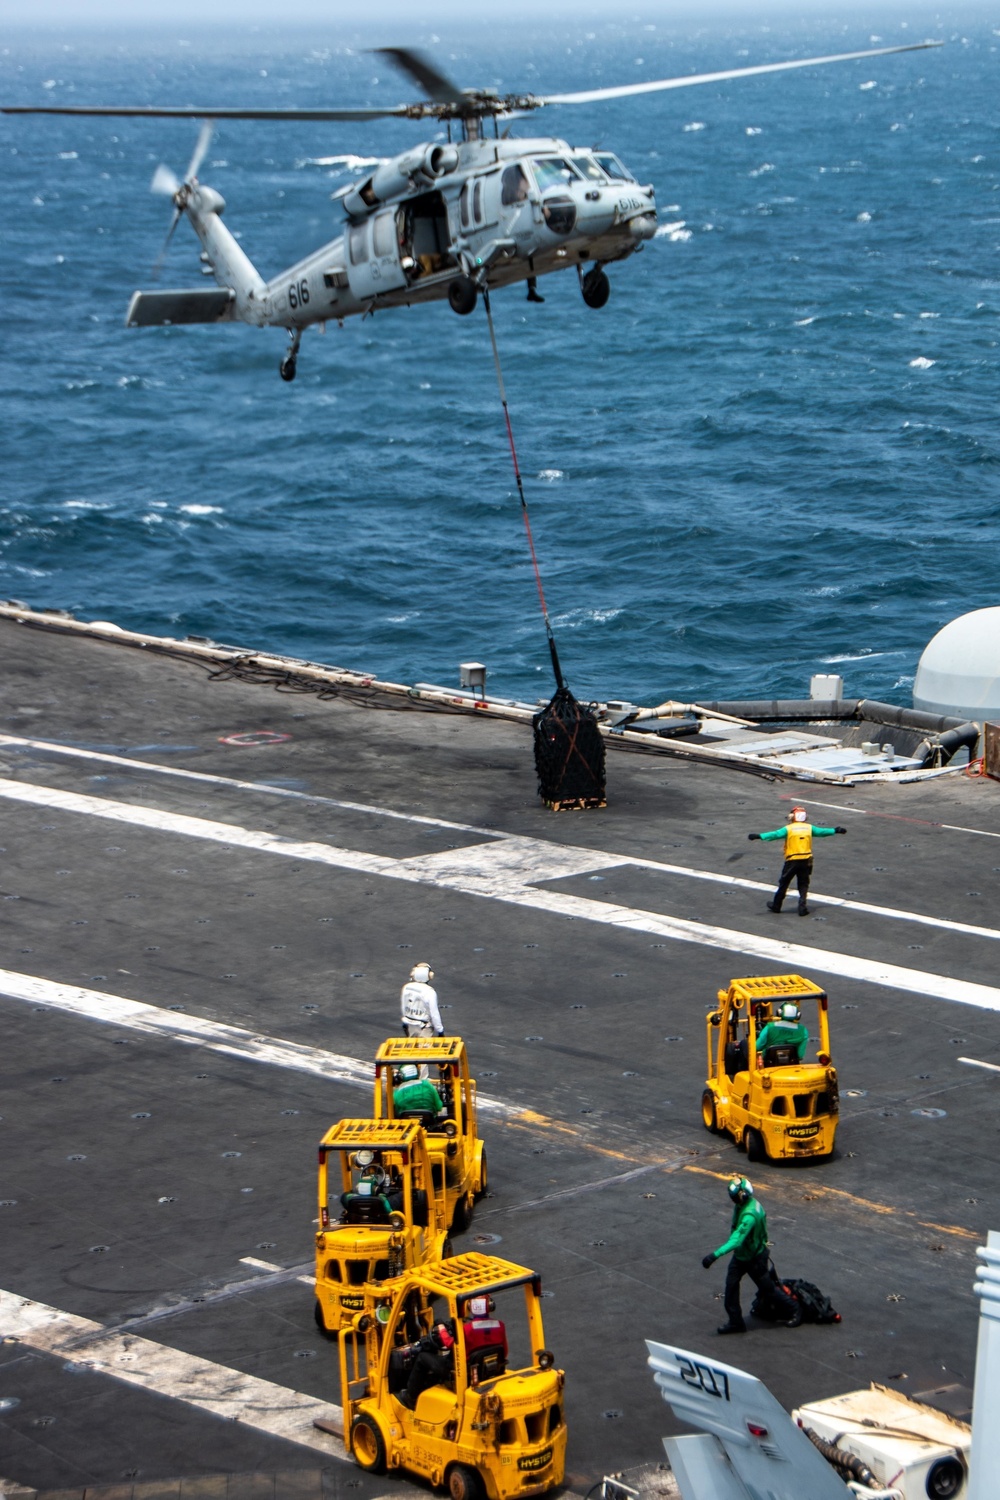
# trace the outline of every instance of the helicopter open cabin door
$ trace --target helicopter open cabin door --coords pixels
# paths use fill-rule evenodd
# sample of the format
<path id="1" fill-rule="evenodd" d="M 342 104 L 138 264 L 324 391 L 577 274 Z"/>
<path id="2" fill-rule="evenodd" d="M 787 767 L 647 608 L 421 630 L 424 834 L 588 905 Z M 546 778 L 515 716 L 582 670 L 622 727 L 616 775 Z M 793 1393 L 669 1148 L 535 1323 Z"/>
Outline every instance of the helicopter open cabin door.
<path id="1" fill-rule="evenodd" d="M 380 212 L 364 222 L 352 225 L 348 231 L 348 280 L 351 291 L 358 299 L 363 301 L 406 286 L 406 278 L 401 263 L 397 223 L 397 210 L 389 208 Z"/>

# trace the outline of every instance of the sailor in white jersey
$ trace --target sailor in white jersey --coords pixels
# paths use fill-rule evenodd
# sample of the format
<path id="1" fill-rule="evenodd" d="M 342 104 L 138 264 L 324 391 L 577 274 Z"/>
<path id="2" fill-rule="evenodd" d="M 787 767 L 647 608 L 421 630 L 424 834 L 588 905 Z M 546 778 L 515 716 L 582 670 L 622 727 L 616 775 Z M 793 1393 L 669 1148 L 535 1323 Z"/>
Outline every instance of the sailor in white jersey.
<path id="1" fill-rule="evenodd" d="M 403 985 L 400 996 L 402 1024 L 405 1036 L 427 1035 L 444 1035 L 444 1029 L 441 1019 L 436 992 L 430 983 L 434 976 L 428 964 L 419 962 L 411 970 L 409 981 Z"/>

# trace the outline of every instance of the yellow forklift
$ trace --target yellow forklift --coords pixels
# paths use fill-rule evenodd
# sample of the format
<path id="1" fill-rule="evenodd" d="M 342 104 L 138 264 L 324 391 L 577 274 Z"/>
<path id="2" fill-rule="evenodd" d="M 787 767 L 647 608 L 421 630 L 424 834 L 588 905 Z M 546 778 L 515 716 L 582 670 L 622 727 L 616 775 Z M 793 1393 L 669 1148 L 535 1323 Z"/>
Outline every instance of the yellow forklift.
<path id="1" fill-rule="evenodd" d="M 436 1189 L 445 1191 L 449 1223 L 456 1233 L 466 1230 L 472 1221 L 475 1200 L 487 1191 L 487 1160 L 485 1146 L 477 1134 L 476 1083 L 471 1077 L 464 1040 L 454 1037 L 417 1036 L 390 1038 L 381 1045 L 376 1056 L 374 1115 L 387 1121 L 397 1118 L 393 1095 L 401 1066 L 415 1063 L 438 1091 L 445 1109 L 439 1117 L 427 1111 L 409 1111 L 406 1116 L 417 1119 L 426 1132 Z"/>
<path id="2" fill-rule="evenodd" d="M 449 1256 L 452 1250 L 447 1235 L 447 1208 L 443 1189 L 436 1189 L 425 1133 L 418 1121 L 345 1119 L 332 1126 L 318 1147 L 319 1226 L 315 1238 L 315 1320 L 320 1331 L 331 1337 L 364 1306 L 363 1288 L 366 1282 L 384 1282 L 419 1264 Z"/>
<path id="3" fill-rule="evenodd" d="M 567 1431 L 563 1411 L 564 1373 L 544 1345 L 540 1277 L 526 1268 L 479 1253 L 469 1253 L 415 1268 L 380 1288 L 368 1283 L 363 1292 L 365 1306 L 343 1330 L 339 1350 L 344 1443 L 360 1467 L 373 1474 L 403 1468 L 448 1491 L 452 1500 L 496 1500 L 539 1495 L 563 1483 Z"/>
<path id="4" fill-rule="evenodd" d="M 718 1007 L 707 1015 L 708 1075 L 702 1097 L 702 1121 L 709 1131 L 729 1134 L 754 1162 L 783 1159 L 828 1158 L 833 1153 L 839 1110 L 838 1081 L 830 1050 L 828 996 L 816 984 L 796 974 L 733 979 L 727 990 L 718 991 Z M 803 1037 L 803 1046 L 781 1041 L 781 1010 L 789 1007 L 802 1013 L 802 1022 L 809 1020 L 810 1040 L 816 1044 L 815 1061 L 806 1059 L 805 1025 L 795 1028 Z M 766 1026 L 776 1022 L 769 1031 L 763 1051 L 756 1045 Z"/>

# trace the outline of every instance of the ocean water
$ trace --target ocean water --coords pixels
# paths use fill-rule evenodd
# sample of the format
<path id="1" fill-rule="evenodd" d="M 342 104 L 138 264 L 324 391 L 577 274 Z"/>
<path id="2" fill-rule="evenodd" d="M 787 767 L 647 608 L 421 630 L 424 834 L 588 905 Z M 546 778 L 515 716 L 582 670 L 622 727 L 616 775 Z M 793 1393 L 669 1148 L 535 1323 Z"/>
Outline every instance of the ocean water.
<path id="1" fill-rule="evenodd" d="M 658 18 L 407 34 L 316 32 L 11 33 L 0 47 L 0 94 L 5 102 L 292 104 L 396 103 L 415 91 L 364 47 L 403 41 L 424 44 L 462 84 L 551 92 L 937 37 L 942 49 L 546 112 L 514 128 L 612 148 L 656 191 L 662 229 L 641 254 L 611 269 L 612 299 L 599 313 L 583 306 L 573 273 L 545 278 L 539 307 L 516 288 L 493 298 L 510 404 L 553 621 L 568 681 L 580 697 L 699 698 L 805 694 L 811 672 L 841 671 L 847 692 L 907 703 L 918 656 L 935 629 L 964 610 L 996 603 L 1000 517 L 1000 25 L 988 14 L 896 10 L 888 18 L 671 25 Z M 368 670 L 395 680 L 456 682 L 460 659 L 486 661 L 493 691 L 538 698 L 552 683 L 482 314 L 458 319 L 445 305 L 386 313 L 305 335 L 294 385 L 277 378 L 285 334 L 239 327 L 126 331 L 129 293 L 148 284 L 170 208 L 146 189 L 161 158 L 182 173 L 198 128 L 187 122 L 1 118 L 0 594 L 158 633 L 194 634 Z M 319 155 L 391 155 L 431 136 L 434 128 L 392 121 L 366 125 L 222 124 L 200 175 L 227 198 L 227 221 L 266 276 L 339 232 L 331 195 L 351 168 L 315 165 Z M 196 240 L 182 223 L 171 246 L 162 285 L 199 285 Z"/>

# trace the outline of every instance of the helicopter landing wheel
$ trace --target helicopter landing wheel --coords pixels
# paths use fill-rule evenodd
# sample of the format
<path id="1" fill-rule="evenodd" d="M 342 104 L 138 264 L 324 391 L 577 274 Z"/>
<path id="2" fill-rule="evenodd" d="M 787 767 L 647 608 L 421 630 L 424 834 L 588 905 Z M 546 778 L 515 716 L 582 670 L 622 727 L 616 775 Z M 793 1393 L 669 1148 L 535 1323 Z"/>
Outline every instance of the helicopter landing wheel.
<path id="1" fill-rule="evenodd" d="M 460 315 L 467 315 L 473 312 L 476 306 L 478 297 L 478 290 L 473 280 L 465 275 L 459 275 L 448 286 L 448 300 L 453 311 Z"/>
<path id="2" fill-rule="evenodd" d="M 280 362 L 279 370 L 282 379 L 287 382 L 291 382 L 295 379 L 297 370 L 297 362 L 294 355 L 286 355 Z"/>
<path id="3" fill-rule="evenodd" d="M 599 266 L 595 266 L 583 276 L 581 283 L 581 290 L 584 302 L 589 307 L 595 309 L 603 308 L 609 300 L 611 288 L 609 279 L 604 271 Z"/>

